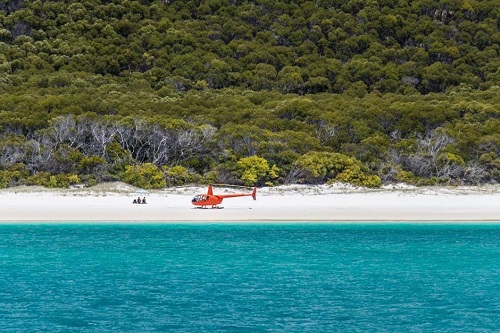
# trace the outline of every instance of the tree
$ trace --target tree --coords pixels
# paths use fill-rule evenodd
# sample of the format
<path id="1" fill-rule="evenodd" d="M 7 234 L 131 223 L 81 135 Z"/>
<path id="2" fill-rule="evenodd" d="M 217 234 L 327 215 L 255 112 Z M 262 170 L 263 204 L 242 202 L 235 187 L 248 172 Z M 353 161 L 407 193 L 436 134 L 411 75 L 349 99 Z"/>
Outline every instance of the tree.
<path id="1" fill-rule="evenodd" d="M 301 92 L 303 81 L 301 74 L 301 69 L 296 66 L 285 66 L 278 74 L 278 85 L 281 92 L 286 93 L 297 93 Z"/>
<path id="2" fill-rule="evenodd" d="M 275 84 L 275 82 L 277 75 L 277 71 L 273 65 L 262 63 L 258 63 L 253 71 L 249 72 L 249 77 L 246 78 L 250 87 L 255 90 L 269 90 L 273 88 Z"/>

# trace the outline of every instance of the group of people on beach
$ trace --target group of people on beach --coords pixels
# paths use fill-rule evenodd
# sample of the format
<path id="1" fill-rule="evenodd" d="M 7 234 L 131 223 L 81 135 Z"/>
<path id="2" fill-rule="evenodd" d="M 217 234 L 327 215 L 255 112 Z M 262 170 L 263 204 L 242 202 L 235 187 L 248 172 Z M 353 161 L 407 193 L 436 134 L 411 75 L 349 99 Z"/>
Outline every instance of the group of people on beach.
<path id="1" fill-rule="evenodd" d="M 140 197 L 137 197 L 139 198 L 133 200 L 133 204 L 146 204 L 146 198 L 144 197 L 143 196 L 142 201 Z"/>

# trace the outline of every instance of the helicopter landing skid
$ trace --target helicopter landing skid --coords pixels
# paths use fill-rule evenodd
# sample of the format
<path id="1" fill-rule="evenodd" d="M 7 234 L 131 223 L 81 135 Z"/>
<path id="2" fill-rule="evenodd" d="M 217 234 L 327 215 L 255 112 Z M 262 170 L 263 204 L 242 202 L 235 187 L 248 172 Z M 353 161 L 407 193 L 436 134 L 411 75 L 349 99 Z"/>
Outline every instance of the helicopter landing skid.
<path id="1" fill-rule="evenodd" d="M 208 207 L 204 206 L 197 206 L 199 207 L 195 207 L 195 209 L 222 209 L 225 207 L 217 206 Z"/>

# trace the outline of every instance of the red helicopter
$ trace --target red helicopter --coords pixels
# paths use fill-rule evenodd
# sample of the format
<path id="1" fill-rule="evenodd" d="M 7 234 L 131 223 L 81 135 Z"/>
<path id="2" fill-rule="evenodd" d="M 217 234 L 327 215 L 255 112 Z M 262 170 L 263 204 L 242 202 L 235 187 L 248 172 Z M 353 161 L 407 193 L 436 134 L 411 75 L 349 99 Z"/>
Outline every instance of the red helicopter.
<path id="1" fill-rule="evenodd" d="M 207 206 L 213 206 L 210 208 L 223 208 L 217 205 L 221 204 L 224 198 L 228 198 L 248 196 L 252 196 L 253 199 L 256 200 L 256 192 L 257 188 L 254 186 L 252 193 L 248 193 L 226 194 L 222 194 L 214 195 L 213 192 L 212 185 L 209 184 L 207 194 L 200 194 L 195 196 L 192 200 L 192 204 L 198 208 L 207 208 Z"/>

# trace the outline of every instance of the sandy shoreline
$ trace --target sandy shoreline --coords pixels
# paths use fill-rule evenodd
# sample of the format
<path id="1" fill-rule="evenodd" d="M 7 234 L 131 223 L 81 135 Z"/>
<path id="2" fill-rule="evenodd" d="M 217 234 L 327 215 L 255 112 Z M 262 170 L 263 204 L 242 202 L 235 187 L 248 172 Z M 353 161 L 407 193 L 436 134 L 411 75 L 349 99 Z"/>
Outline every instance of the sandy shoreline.
<path id="1" fill-rule="evenodd" d="M 222 205 L 225 209 L 195 209 L 191 204 L 191 199 L 195 194 L 206 193 L 206 188 L 187 187 L 155 191 L 146 194 L 134 192 L 138 189 L 120 183 L 116 183 L 111 186 L 71 190 L 51 190 L 29 187 L 5 189 L 0 191 L 0 223 L 13 222 L 160 222 L 164 223 L 187 222 L 277 222 L 299 221 L 304 222 L 479 222 L 483 221 L 500 223 L 500 186 L 447 188 L 412 188 L 404 187 L 375 190 L 357 189 L 341 186 L 285 186 L 274 188 L 263 188 L 258 190 L 256 202 L 249 197 L 225 199 Z M 146 196 L 149 204 L 143 205 L 132 204 L 132 199 L 138 196 Z"/>

